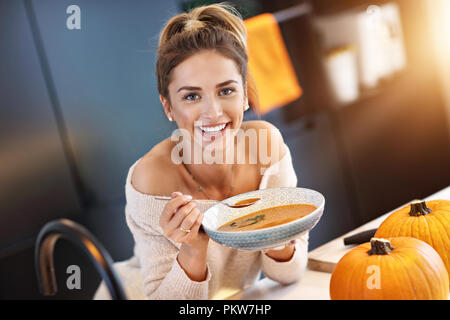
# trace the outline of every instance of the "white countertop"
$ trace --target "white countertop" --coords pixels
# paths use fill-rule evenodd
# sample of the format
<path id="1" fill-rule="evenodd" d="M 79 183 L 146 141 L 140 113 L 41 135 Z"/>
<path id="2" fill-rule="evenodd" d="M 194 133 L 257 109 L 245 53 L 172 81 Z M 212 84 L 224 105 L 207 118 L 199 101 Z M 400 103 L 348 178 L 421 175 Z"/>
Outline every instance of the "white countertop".
<path id="1" fill-rule="evenodd" d="M 329 300 L 329 286 L 331 273 L 315 271 L 307 268 L 301 280 L 295 284 L 284 286 L 274 281 L 267 278 L 262 279 L 252 286 L 228 297 L 229 300 Z M 338 238 L 333 240 L 314 250 L 309 253 L 309 257 L 328 259 L 332 261 L 338 261 L 343 255 L 355 246 L 345 246 L 343 243 L 343 238 L 356 233 L 363 231 L 377 228 L 391 212 L 398 210 L 395 209 L 366 224 Z M 424 199 L 425 200 L 446 199 L 450 200 L 450 186 Z"/>

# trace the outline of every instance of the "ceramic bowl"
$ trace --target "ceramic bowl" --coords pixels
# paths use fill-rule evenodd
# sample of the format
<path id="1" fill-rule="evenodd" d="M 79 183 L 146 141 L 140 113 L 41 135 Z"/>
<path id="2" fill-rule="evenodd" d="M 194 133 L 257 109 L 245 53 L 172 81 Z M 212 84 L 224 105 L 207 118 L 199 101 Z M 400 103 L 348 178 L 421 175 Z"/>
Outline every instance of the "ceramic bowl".
<path id="1" fill-rule="evenodd" d="M 202 224 L 205 231 L 211 239 L 225 246 L 245 250 L 262 250 L 274 248 L 287 244 L 288 242 L 313 229 L 320 219 L 324 210 L 325 200 L 324 196 L 318 192 L 310 189 L 300 188 L 272 188 L 268 189 L 263 189 L 237 195 L 222 201 L 205 211 Z M 232 220 L 256 211 L 272 207 L 292 204 L 308 204 L 316 206 L 318 208 L 311 213 L 294 221 L 277 226 L 257 230 L 232 232 L 218 231 L 219 227 Z M 252 198 L 260 198 L 260 201 L 250 206 L 242 208 L 230 208 L 224 203 L 233 204 L 239 201 Z"/>

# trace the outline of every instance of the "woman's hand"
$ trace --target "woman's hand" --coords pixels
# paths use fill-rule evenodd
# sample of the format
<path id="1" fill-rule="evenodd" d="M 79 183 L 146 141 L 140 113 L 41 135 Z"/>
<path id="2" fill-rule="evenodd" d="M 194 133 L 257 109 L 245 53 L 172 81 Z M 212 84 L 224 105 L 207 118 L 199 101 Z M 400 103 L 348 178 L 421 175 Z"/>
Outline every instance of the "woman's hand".
<path id="1" fill-rule="evenodd" d="M 203 218 L 203 214 L 197 207 L 195 202 L 190 195 L 184 195 L 179 192 L 174 192 L 170 201 L 166 204 L 160 217 L 160 225 L 163 230 L 165 236 L 177 243 L 182 244 L 177 258 L 178 262 L 189 278 L 194 281 L 201 281 L 205 280 L 207 275 L 206 256 L 209 238 L 203 231 L 199 231 Z"/>
<path id="2" fill-rule="evenodd" d="M 281 262 L 285 262 L 291 260 L 292 257 L 295 251 L 295 246 L 296 240 L 294 239 L 282 249 L 278 250 L 263 250 L 264 255 L 265 254 L 276 261 Z"/>
<path id="3" fill-rule="evenodd" d="M 207 246 L 209 238 L 204 232 L 199 232 L 203 217 L 203 213 L 197 208 L 196 202 L 192 200 L 192 196 L 183 194 L 179 192 L 175 192 L 171 194 L 172 198 L 166 205 L 160 217 L 160 221 L 159 222 L 165 236 L 177 243 L 181 243 L 194 249 L 203 249 Z"/>

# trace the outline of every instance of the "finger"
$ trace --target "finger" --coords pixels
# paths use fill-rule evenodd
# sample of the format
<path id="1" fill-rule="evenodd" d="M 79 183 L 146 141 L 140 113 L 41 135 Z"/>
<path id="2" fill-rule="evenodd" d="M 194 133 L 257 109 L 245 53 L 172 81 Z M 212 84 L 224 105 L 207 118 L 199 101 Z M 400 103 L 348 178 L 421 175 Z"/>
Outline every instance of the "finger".
<path id="1" fill-rule="evenodd" d="M 195 222 L 194 227 L 193 225 L 192 230 L 196 233 L 198 233 L 202 224 L 203 217 L 203 213 L 201 211 L 200 214 L 198 216 L 196 221 Z"/>
<path id="2" fill-rule="evenodd" d="M 199 218 L 199 226 L 198 230 L 199 230 L 198 232 L 202 233 L 206 233 L 205 231 L 202 222 L 203 224 L 204 213 L 202 212 Z"/>
<path id="3" fill-rule="evenodd" d="M 184 233 L 183 238 L 182 236 L 181 241 L 192 239 L 198 236 L 199 229 L 201 225 L 201 220 L 202 222 L 203 214 L 199 211 L 201 210 L 197 210 L 198 212 L 197 217 L 190 228 L 189 227 L 190 232 L 185 232 L 181 230 L 180 231 Z M 182 228 L 187 229 L 183 225 Z M 192 217 L 194 214 L 195 213 L 191 213 Z M 184 225 L 184 220 L 183 223 Z"/>
<path id="4" fill-rule="evenodd" d="M 180 192 L 173 192 L 171 195 L 172 198 L 174 198 L 178 196 L 182 196 L 183 194 Z"/>
<path id="5" fill-rule="evenodd" d="M 187 203 L 192 200 L 192 196 L 190 195 L 183 195 L 183 194 L 179 192 L 176 192 L 172 193 L 172 199 L 168 202 L 166 206 L 167 208 L 168 209 L 173 212 L 177 210 L 179 206 L 181 206 Z"/>
<path id="6" fill-rule="evenodd" d="M 180 227 L 186 230 L 191 230 L 194 226 L 195 225 L 199 215 L 200 215 L 200 211 L 197 209 L 193 209 L 183 220 L 180 225 Z"/>
<path id="7" fill-rule="evenodd" d="M 286 248 L 287 244 L 285 245 L 278 246 L 271 248 L 267 249 L 263 249 L 262 251 L 263 253 L 267 253 L 269 251 L 277 251 L 282 250 Z"/>
<path id="8" fill-rule="evenodd" d="M 160 224 L 163 225 L 167 224 L 172 218 L 179 207 L 184 205 L 188 203 L 192 200 L 192 196 L 188 195 L 183 195 L 181 196 L 177 196 L 168 202 L 164 208 L 163 212 L 162 212 L 160 220 Z"/>
<path id="9" fill-rule="evenodd" d="M 189 201 L 190 197 L 186 196 L 183 196 L 183 194 L 179 192 L 173 192 L 171 195 L 172 199 L 166 204 L 160 216 L 159 222 L 160 222 L 161 227 L 165 228 L 176 212 L 179 207 L 185 204 Z"/>
<path id="10" fill-rule="evenodd" d="M 172 231 L 180 227 L 180 226 L 182 222 L 190 213 L 196 206 L 196 202 L 192 201 L 187 204 L 183 206 L 181 206 L 169 221 L 168 224 L 168 229 Z"/>

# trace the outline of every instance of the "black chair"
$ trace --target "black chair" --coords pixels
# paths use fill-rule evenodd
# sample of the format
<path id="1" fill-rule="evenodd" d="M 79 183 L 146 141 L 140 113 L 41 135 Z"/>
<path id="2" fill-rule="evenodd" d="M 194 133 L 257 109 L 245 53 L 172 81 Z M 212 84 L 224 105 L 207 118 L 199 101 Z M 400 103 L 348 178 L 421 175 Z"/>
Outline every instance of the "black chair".
<path id="1" fill-rule="evenodd" d="M 39 287 L 42 294 L 46 296 L 55 295 L 57 291 L 57 286 L 55 274 L 53 257 L 54 247 L 59 238 L 63 238 L 75 244 L 85 252 L 90 258 L 99 272 L 106 285 L 113 300 L 126 300 L 127 298 L 121 282 L 117 274 L 113 268 L 113 261 L 110 255 L 100 242 L 84 227 L 68 219 L 59 219 L 46 224 L 40 231 L 36 241 L 35 252 L 35 265 Z"/>

